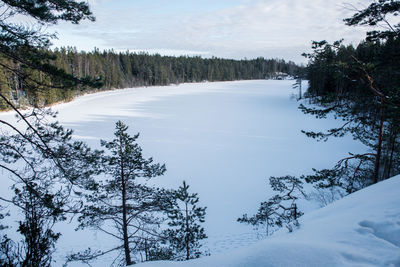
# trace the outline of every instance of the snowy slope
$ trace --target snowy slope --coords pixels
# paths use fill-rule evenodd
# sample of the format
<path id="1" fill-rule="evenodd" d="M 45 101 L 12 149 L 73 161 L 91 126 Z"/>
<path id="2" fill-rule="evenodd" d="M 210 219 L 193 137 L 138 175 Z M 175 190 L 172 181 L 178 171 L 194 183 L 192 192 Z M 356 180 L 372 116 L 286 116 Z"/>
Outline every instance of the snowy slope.
<path id="1" fill-rule="evenodd" d="M 139 265 L 144 267 L 157 266 L 216 266 L 220 267 L 225 266 L 325 266 L 400 266 L 400 175 L 348 196 L 324 208 L 308 213 L 300 219 L 301 227 L 293 233 L 280 232 L 266 240 L 261 241 L 245 249 L 234 250 L 226 253 L 185 262 L 152 262 Z"/>

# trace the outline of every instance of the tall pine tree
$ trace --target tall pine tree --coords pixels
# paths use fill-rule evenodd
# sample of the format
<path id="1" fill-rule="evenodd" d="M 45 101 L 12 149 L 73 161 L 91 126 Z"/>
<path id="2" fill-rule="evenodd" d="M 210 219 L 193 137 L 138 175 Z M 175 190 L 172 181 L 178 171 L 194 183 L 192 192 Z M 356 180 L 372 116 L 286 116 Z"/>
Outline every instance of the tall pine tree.
<path id="1" fill-rule="evenodd" d="M 168 194 L 162 190 L 149 186 L 144 183 L 146 179 L 163 175 L 166 170 L 165 165 L 154 163 L 152 158 L 144 159 L 142 149 L 136 142 L 139 134 L 132 136 L 128 135 L 128 127 L 119 120 L 116 124 L 115 138 L 111 141 L 101 141 L 101 145 L 106 148 L 106 153 L 103 157 L 103 170 L 107 175 L 108 179 L 95 184 L 87 196 L 87 204 L 82 214 L 79 218 L 81 228 L 90 227 L 116 238 L 121 243 L 117 248 L 112 248 L 108 251 L 121 250 L 124 257 L 125 264 L 130 265 L 136 262 L 133 257 L 145 243 L 160 237 L 158 230 L 162 210 L 164 209 L 163 205 L 167 205 Z M 108 252 L 90 253 L 86 252 L 70 256 L 70 260 L 88 261 L 103 255 Z"/>

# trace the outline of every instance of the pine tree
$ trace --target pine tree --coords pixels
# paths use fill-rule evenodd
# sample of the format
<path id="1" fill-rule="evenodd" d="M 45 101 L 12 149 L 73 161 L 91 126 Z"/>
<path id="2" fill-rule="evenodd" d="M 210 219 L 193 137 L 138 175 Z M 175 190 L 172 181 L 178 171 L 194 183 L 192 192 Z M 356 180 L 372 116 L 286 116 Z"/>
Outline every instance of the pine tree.
<path id="1" fill-rule="evenodd" d="M 197 258 L 201 255 L 200 246 L 201 248 L 200 240 L 207 238 L 204 229 L 200 224 L 205 222 L 206 207 L 198 207 L 197 204 L 199 199 L 196 193 L 190 194 L 188 191 L 189 187 L 184 180 L 182 185 L 173 194 L 174 202 L 173 207 L 169 210 L 168 215 L 170 221 L 168 224 L 170 227 L 165 233 L 168 238 L 170 245 L 173 249 L 175 259 L 182 260 L 187 260 Z"/>
<path id="2" fill-rule="evenodd" d="M 20 207 L 24 215 L 24 220 L 20 220 L 19 223 L 18 232 L 24 237 L 23 241 L 19 242 L 19 251 L 14 247 L 14 252 L 19 254 L 19 262 L 21 266 L 40 267 L 48 267 L 52 266 L 52 255 L 55 250 L 55 243 L 62 234 L 54 232 L 52 228 L 56 222 L 64 219 L 62 214 L 57 214 L 52 210 L 43 205 L 42 199 L 36 196 L 34 190 L 43 192 L 43 189 L 40 189 L 30 182 L 29 186 L 26 186 L 21 189 L 15 188 L 16 193 L 13 202 Z M 54 196 L 48 195 L 44 197 L 53 198 L 54 200 Z M 47 201 L 53 201 L 52 198 Z"/>
<path id="3" fill-rule="evenodd" d="M 101 145 L 106 148 L 107 152 L 103 157 L 103 170 L 110 179 L 95 184 L 87 196 L 87 204 L 82 214 L 79 218 L 81 228 L 91 227 L 117 238 L 121 243 L 120 247 L 123 252 L 125 265 L 130 265 L 136 263 L 131 257 L 138 253 L 139 248 L 146 249 L 145 243 L 159 239 L 158 227 L 161 222 L 161 214 L 164 207 L 168 203 L 169 195 L 163 190 L 148 186 L 143 184 L 143 180 L 162 175 L 166 170 L 165 165 L 154 163 L 152 158 L 145 159 L 142 154 L 142 148 L 136 143 L 139 133 L 132 137 L 128 133 L 128 127 L 119 120 L 116 124 L 115 138 L 111 141 L 101 141 Z M 69 260 L 87 261 L 106 254 L 104 252 L 92 253 L 85 252 L 72 255 Z M 109 222 L 113 222 L 114 229 L 102 228 Z M 119 248 L 113 248 L 109 251 L 118 250 Z"/>
<path id="4" fill-rule="evenodd" d="M 306 196 L 303 190 L 303 184 L 302 179 L 291 176 L 287 176 L 279 177 L 270 177 L 269 181 L 272 189 L 278 193 L 269 198 L 268 200 L 261 203 L 257 213 L 249 218 L 247 214 L 245 214 L 237 220 L 239 222 L 253 225 L 258 227 L 265 226 L 267 236 L 271 234 L 275 230 L 284 226 L 291 232 L 293 231 L 293 226 L 299 227 L 298 218 L 303 215 L 297 206 L 297 200 L 302 197 L 306 197 Z"/>
<path id="5" fill-rule="evenodd" d="M 41 108 L 41 103 L 45 101 L 44 89 L 51 88 L 66 89 L 80 84 L 90 85 L 90 81 L 72 76 L 50 64 L 52 58 L 47 49 L 53 36 L 43 31 L 43 27 L 62 21 L 72 22 L 76 24 L 85 19 L 94 20 L 87 3 L 70 0 L 43 1 L 29 0 L 3 0 L 0 4 L 2 11 L 0 15 L 0 56 L 1 60 L 0 73 L 6 73 L 8 77 L 0 77 L 0 101 L 3 108 L 13 110 L 16 114 L 18 123 L 1 119 L 2 132 L 0 136 L 0 168 L 5 174 L 3 179 L 8 176 L 13 180 L 14 198 L 1 197 L 1 202 L 14 207 L 12 211 L 18 210 L 22 211 L 23 217 L 20 221 L 19 233 L 24 237 L 20 240 L 11 240 L 6 236 L 2 236 L 1 251 L 7 257 L 0 256 L 0 263 L 9 266 L 46 266 L 51 264 L 51 255 L 59 234 L 52 231 L 53 224 L 65 218 L 66 214 L 76 212 L 80 202 L 71 201 L 79 194 L 78 186 L 84 187 L 92 174 L 96 172 L 94 168 L 97 156 L 85 144 L 71 140 L 72 131 L 66 130 L 56 122 L 54 113 Z M 22 113 L 14 99 L 19 97 L 22 90 L 29 91 L 35 99 L 32 104 L 37 107 L 26 114 Z M 33 25 L 27 26 L 17 23 L 16 15 L 26 16 L 33 21 Z"/>
<path id="6" fill-rule="evenodd" d="M 26 120 L 29 126 L 26 130 L 19 129 L 17 134 L 11 134 L 4 136 L 0 136 L 0 167 L 12 175 L 14 198 L 0 197 L 1 201 L 14 206 L 13 211 L 21 211 L 19 233 L 24 237 L 20 240 L 6 241 L 3 245 L 7 247 L 12 256 L 17 258 L 12 260 L 23 266 L 46 266 L 51 265 L 51 255 L 54 251 L 55 244 L 60 234 L 52 231 L 53 225 L 66 219 L 67 214 L 77 213 L 81 204 L 79 198 L 80 188 L 86 188 L 89 183 L 93 174 L 98 173 L 96 166 L 99 159 L 99 152 L 94 152 L 82 142 L 71 140 L 72 131 L 66 130 L 56 122 L 46 122 L 33 118 L 20 115 L 22 120 Z M 50 117 L 51 113 L 35 110 L 37 116 Z"/>
<path id="7" fill-rule="evenodd" d="M 368 147 L 371 152 L 361 154 L 349 153 L 348 157 L 342 159 L 331 169 L 315 170 L 315 174 L 306 177 L 307 181 L 313 183 L 319 188 L 336 187 L 351 193 L 369 185 L 388 178 L 400 172 L 395 163 L 400 159 L 399 141 L 399 126 L 400 102 L 398 74 L 400 70 L 399 57 L 398 51 L 400 47 L 400 24 L 391 24 L 390 15 L 396 16 L 400 10 L 400 1 L 384 0 L 373 2 L 367 7 L 357 11 L 352 17 L 345 19 L 346 24 L 350 26 L 365 25 L 373 26 L 384 25 L 383 30 L 367 32 L 367 38 L 356 47 L 343 45 L 341 40 L 329 45 L 326 41 L 313 43 L 314 53 L 307 55 L 310 60 L 307 72 L 310 87 L 307 92 L 306 97 L 313 106 L 300 105 L 300 109 L 305 113 L 313 115 L 319 118 L 326 118 L 328 114 L 333 114 L 335 118 L 339 118 L 343 120 L 342 126 L 331 129 L 326 132 L 304 132 L 307 136 L 325 141 L 331 137 L 341 137 L 348 134 Z"/>
<path id="8" fill-rule="evenodd" d="M 347 25 L 352 26 L 364 25 L 373 26 L 381 26 L 382 30 L 375 30 L 367 32 L 367 40 L 371 40 L 388 39 L 399 36 L 400 32 L 400 23 L 394 24 L 390 24 L 389 15 L 398 16 L 400 11 L 400 1 L 394 0 L 380 0 L 378 1 L 373 1 L 369 6 L 357 11 L 352 17 L 344 19 Z"/>

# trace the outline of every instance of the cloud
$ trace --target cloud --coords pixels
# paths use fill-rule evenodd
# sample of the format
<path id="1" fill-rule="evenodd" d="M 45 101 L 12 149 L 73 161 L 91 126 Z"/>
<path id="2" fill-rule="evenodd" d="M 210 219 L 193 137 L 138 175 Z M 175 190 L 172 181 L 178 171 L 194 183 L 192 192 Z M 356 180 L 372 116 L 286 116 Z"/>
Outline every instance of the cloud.
<path id="1" fill-rule="evenodd" d="M 284 58 L 296 61 L 304 61 L 300 56 L 302 52 L 309 51 L 311 40 L 324 40 L 332 41 L 344 38 L 349 42 L 358 43 L 364 36 L 365 29 L 346 27 L 342 20 L 354 13 L 335 0 L 286 0 L 230 1 L 234 4 L 219 7 L 215 9 L 202 9 L 198 5 L 191 9 L 186 6 L 183 12 L 177 4 L 181 1 L 176 0 L 168 2 L 169 7 L 164 10 L 162 2 L 157 1 L 149 7 L 142 3 L 135 7 L 135 1 L 130 5 L 121 6 L 105 0 L 95 0 L 93 7 L 98 20 L 94 23 L 86 23 L 74 28 L 69 25 L 59 25 L 60 41 L 57 45 L 67 42 L 62 36 L 66 36 L 76 44 L 81 44 L 88 50 L 96 46 L 102 49 L 111 48 L 118 50 L 138 50 L 157 51 L 194 52 L 204 55 L 233 58 L 251 58 L 259 56 Z M 358 1 L 353 3 L 357 6 Z"/>

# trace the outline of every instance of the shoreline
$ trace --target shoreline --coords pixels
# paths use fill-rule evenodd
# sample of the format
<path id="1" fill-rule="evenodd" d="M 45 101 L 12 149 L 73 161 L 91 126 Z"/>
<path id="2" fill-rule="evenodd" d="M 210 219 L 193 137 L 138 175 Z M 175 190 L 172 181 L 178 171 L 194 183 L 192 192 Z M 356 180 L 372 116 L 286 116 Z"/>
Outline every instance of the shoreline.
<path id="1" fill-rule="evenodd" d="M 143 86 L 135 87 L 119 88 L 115 88 L 103 90 L 95 90 L 76 95 L 69 101 L 60 101 L 40 108 L 51 109 L 58 106 L 62 106 L 74 102 L 83 97 L 108 93 L 115 92 L 138 89 L 138 90 L 146 88 L 159 88 L 178 87 L 184 85 L 189 85 L 204 84 L 211 83 L 209 84 L 223 83 L 240 82 L 263 81 L 277 81 L 281 82 L 286 81 L 294 81 L 292 80 L 285 80 L 263 79 L 253 79 L 249 80 L 242 80 L 220 81 L 214 81 L 190 82 L 174 84 L 164 85 Z M 12 115 L 16 113 L 12 108 L 8 110 L 0 110 L 0 115 Z M 18 108 L 19 112 L 27 112 L 31 111 L 34 107 L 26 106 L 28 107 Z"/>

